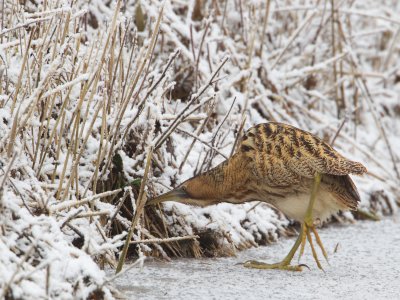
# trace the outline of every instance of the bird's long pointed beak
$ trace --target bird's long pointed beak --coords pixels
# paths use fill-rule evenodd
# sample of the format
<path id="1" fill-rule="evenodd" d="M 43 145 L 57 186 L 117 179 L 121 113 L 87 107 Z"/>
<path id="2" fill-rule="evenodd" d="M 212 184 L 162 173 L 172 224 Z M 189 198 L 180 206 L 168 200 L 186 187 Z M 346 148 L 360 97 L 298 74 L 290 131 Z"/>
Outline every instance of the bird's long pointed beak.
<path id="1" fill-rule="evenodd" d="M 158 204 L 162 202 L 168 201 L 172 201 L 184 203 L 187 198 L 188 198 L 188 194 L 183 190 L 178 188 L 163 194 L 148 201 L 147 201 L 146 205 L 154 205 Z"/>

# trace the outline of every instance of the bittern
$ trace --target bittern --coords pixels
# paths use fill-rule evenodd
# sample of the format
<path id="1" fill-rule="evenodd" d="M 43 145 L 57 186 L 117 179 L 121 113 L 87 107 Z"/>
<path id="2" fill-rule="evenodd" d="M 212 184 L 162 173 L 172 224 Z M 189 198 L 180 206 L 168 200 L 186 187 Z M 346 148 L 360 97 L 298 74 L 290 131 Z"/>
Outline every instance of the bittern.
<path id="1" fill-rule="evenodd" d="M 360 163 L 348 160 L 315 135 L 292 126 L 275 122 L 263 123 L 249 129 L 244 135 L 234 155 L 211 170 L 196 176 L 186 181 L 173 190 L 150 200 L 147 205 L 157 204 L 166 201 L 172 201 L 201 206 L 206 206 L 224 202 L 239 204 L 250 201 L 262 201 L 274 206 L 290 218 L 302 222 L 300 233 L 294 245 L 288 254 L 281 262 L 272 264 L 255 261 L 248 261 L 244 263 L 245 267 L 261 269 L 275 269 L 301 271 L 304 265 L 290 265 L 295 254 L 300 247 L 299 260 L 303 253 L 307 239 L 317 266 L 322 270 L 311 236 L 313 232 L 316 242 L 327 260 L 327 254 L 315 228 L 316 221 L 325 220 L 338 211 L 355 210 L 360 200 L 357 190 L 349 174 L 362 174 L 366 172 L 366 168 Z"/>

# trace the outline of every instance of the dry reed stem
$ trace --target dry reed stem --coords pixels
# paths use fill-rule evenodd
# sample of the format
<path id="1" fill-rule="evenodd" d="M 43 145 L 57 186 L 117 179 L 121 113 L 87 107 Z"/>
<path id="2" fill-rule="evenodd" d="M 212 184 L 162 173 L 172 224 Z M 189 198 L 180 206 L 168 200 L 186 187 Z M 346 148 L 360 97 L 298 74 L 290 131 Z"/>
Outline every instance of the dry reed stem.
<path id="1" fill-rule="evenodd" d="M 48 207 L 48 210 L 50 214 L 61 211 L 74 206 L 78 206 L 86 204 L 99 199 L 102 198 L 111 196 L 120 193 L 123 189 L 120 188 L 112 191 L 108 191 L 91 196 L 81 200 L 72 200 L 64 201 L 58 204 Z"/>
<path id="2" fill-rule="evenodd" d="M 187 159 L 192 150 L 195 143 L 195 142 L 202 131 L 207 124 L 211 117 L 210 114 L 212 110 L 213 109 L 210 109 L 206 117 L 198 128 L 193 138 L 192 142 L 189 147 L 188 151 L 186 152 L 185 156 L 182 161 L 179 167 L 179 172 L 181 173 L 183 167 L 186 162 Z"/>
<path id="3" fill-rule="evenodd" d="M 126 240 L 119 259 L 118 265 L 116 269 L 116 273 L 119 273 L 122 269 L 123 265 L 124 265 L 127 253 L 133 232 L 139 220 L 143 213 L 144 207 L 147 200 L 147 197 L 145 192 L 145 188 L 147 180 L 153 155 L 153 148 L 149 148 L 145 169 L 139 192 L 138 199 L 136 205 L 136 210 L 132 220 L 130 228 L 127 235 Z"/>
<path id="4" fill-rule="evenodd" d="M 191 137 L 196 140 L 197 140 L 206 146 L 220 155 L 225 159 L 227 159 L 229 158 L 225 155 L 215 147 L 211 145 L 210 146 L 210 142 L 205 141 L 201 139 L 197 136 L 196 135 L 189 132 L 185 130 L 180 128 L 176 128 L 177 131 L 187 135 Z"/>
<path id="5" fill-rule="evenodd" d="M 185 236 L 166 238 L 157 238 L 142 240 L 135 241 L 131 241 L 130 244 L 140 244 L 159 243 L 167 243 L 179 241 L 192 239 L 196 239 L 201 238 L 197 235 L 187 235 L 189 236 Z"/>

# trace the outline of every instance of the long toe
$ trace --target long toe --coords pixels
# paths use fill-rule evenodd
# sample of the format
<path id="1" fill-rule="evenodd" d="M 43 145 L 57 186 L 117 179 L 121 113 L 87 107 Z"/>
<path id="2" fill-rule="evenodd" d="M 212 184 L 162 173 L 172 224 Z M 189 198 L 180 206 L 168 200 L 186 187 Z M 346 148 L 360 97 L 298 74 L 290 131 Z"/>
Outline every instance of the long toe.
<path id="1" fill-rule="evenodd" d="M 243 264 L 245 268 L 262 269 L 273 270 L 271 269 L 290 271 L 302 271 L 304 266 L 308 268 L 308 266 L 302 264 L 300 265 L 292 265 L 283 263 L 279 263 L 271 264 L 266 263 L 253 260 L 249 260 L 251 261 L 247 261 Z"/>

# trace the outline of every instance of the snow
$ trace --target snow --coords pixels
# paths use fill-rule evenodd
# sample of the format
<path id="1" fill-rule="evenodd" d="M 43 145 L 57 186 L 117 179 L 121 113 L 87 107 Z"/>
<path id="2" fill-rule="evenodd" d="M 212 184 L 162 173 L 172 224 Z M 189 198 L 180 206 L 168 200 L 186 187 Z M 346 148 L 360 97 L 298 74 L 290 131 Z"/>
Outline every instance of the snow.
<path id="1" fill-rule="evenodd" d="M 355 224 L 336 225 L 318 230 L 329 255 L 329 265 L 323 260 L 324 272 L 317 268 L 307 247 L 301 262 L 307 264 L 311 270 L 305 269 L 301 272 L 247 269 L 237 263 L 252 259 L 275 263 L 284 257 L 294 242 L 294 238 L 281 240 L 277 244 L 238 252 L 236 257 L 211 259 L 175 259 L 170 262 L 162 262 L 150 259 L 145 260 L 143 269 L 134 268 L 115 280 L 117 288 L 130 299 L 270 299 L 398 299 L 400 292 L 400 250 L 400 219 L 396 218 L 385 219 L 379 222 L 359 222 Z"/>

